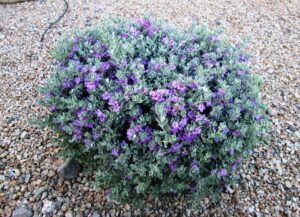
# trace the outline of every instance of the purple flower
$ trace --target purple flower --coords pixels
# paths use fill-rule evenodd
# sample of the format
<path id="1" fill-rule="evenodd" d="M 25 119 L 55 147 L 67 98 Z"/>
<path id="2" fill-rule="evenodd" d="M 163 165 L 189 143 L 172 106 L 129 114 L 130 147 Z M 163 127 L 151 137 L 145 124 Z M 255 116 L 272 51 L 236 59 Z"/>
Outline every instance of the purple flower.
<path id="1" fill-rule="evenodd" d="M 123 86 L 127 84 L 127 80 L 123 79 L 119 79 L 116 81 L 119 85 L 120 84 Z"/>
<path id="2" fill-rule="evenodd" d="M 71 60 L 74 56 L 74 53 L 72 52 L 71 51 L 68 55 L 68 56 Z"/>
<path id="3" fill-rule="evenodd" d="M 93 129 L 92 134 L 92 136 L 93 140 L 97 140 L 100 136 L 100 135 L 97 131 Z"/>
<path id="4" fill-rule="evenodd" d="M 186 50 L 190 53 L 194 52 L 193 51 L 193 48 L 191 47 Z"/>
<path id="5" fill-rule="evenodd" d="M 79 50 L 78 45 L 73 45 L 72 50 L 72 52 L 75 52 Z"/>
<path id="6" fill-rule="evenodd" d="M 230 154 L 231 156 L 234 155 L 235 151 L 233 148 L 230 148 Z"/>
<path id="7" fill-rule="evenodd" d="M 241 134 L 240 130 L 234 130 L 232 133 L 233 136 L 237 137 L 241 136 Z"/>
<path id="8" fill-rule="evenodd" d="M 206 103 L 206 107 L 212 107 L 212 102 L 211 101 L 207 101 Z"/>
<path id="9" fill-rule="evenodd" d="M 186 86 L 179 81 L 173 81 L 172 83 L 171 81 L 170 87 L 175 89 L 181 93 L 183 93 L 187 90 Z"/>
<path id="10" fill-rule="evenodd" d="M 218 95 L 220 96 L 224 96 L 225 95 L 225 91 L 221 88 L 219 89 L 218 90 Z"/>
<path id="11" fill-rule="evenodd" d="M 177 143 L 172 146 L 171 147 L 169 150 L 171 153 L 175 153 L 180 150 L 180 148 L 183 146 L 181 144 Z"/>
<path id="12" fill-rule="evenodd" d="M 239 57 L 239 61 L 241 62 L 245 62 L 250 58 L 244 54 L 240 54 Z"/>
<path id="13" fill-rule="evenodd" d="M 179 130 L 179 124 L 177 122 L 173 122 L 172 124 L 171 131 L 170 129 L 171 133 L 176 134 Z"/>
<path id="14" fill-rule="evenodd" d="M 147 29 L 152 25 L 151 21 L 149 19 L 146 18 L 138 20 L 139 25 L 144 28 Z"/>
<path id="15" fill-rule="evenodd" d="M 141 132 L 143 130 L 142 125 L 139 124 L 134 127 L 135 132 Z"/>
<path id="16" fill-rule="evenodd" d="M 208 41 L 212 41 L 212 42 L 220 40 L 218 39 L 220 38 L 216 35 L 209 35 L 207 38 Z"/>
<path id="17" fill-rule="evenodd" d="M 174 47 L 174 43 L 175 44 L 173 39 L 172 38 L 168 38 L 166 35 L 162 40 L 162 43 L 166 45 L 170 48 L 172 49 Z"/>
<path id="18" fill-rule="evenodd" d="M 101 47 L 102 51 L 107 51 L 108 47 L 109 46 L 105 44 L 101 44 Z"/>
<path id="19" fill-rule="evenodd" d="M 133 85 L 137 83 L 137 79 L 135 75 L 134 74 L 130 74 L 132 75 L 127 76 L 127 82 L 129 85 Z"/>
<path id="20" fill-rule="evenodd" d="M 202 130 L 201 129 L 200 127 L 196 127 L 192 132 L 192 134 L 196 136 L 200 135 Z"/>
<path id="21" fill-rule="evenodd" d="M 213 175 L 217 174 L 217 169 L 213 169 L 212 171 L 211 169 L 211 174 Z"/>
<path id="22" fill-rule="evenodd" d="M 87 128 L 93 128 L 93 124 L 91 123 L 84 123 L 84 125 L 83 126 Z"/>
<path id="23" fill-rule="evenodd" d="M 255 120 L 259 122 L 264 119 L 264 116 L 260 114 L 255 116 Z"/>
<path id="24" fill-rule="evenodd" d="M 110 68 L 110 63 L 108 62 L 102 62 L 101 66 L 101 70 L 105 72 L 106 71 Z"/>
<path id="25" fill-rule="evenodd" d="M 128 34 L 124 33 L 121 33 L 120 35 L 122 39 L 127 39 L 129 37 Z"/>
<path id="26" fill-rule="evenodd" d="M 80 42 L 80 38 L 76 37 L 73 39 L 73 43 L 76 44 Z"/>
<path id="27" fill-rule="evenodd" d="M 85 86 L 88 92 L 89 92 L 96 89 L 97 85 L 98 84 L 94 81 L 86 81 L 85 84 Z"/>
<path id="28" fill-rule="evenodd" d="M 128 61 L 125 57 L 121 62 L 121 63 L 123 66 L 127 66 L 128 62 Z"/>
<path id="29" fill-rule="evenodd" d="M 176 69 L 176 65 L 175 64 L 171 64 L 169 67 L 171 71 L 175 71 Z"/>
<path id="30" fill-rule="evenodd" d="M 81 78 L 78 76 L 74 78 L 74 81 L 77 86 L 81 81 Z"/>
<path id="31" fill-rule="evenodd" d="M 51 112 L 53 112 L 57 111 L 57 106 L 56 105 L 52 105 L 50 108 Z"/>
<path id="32" fill-rule="evenodd" d="M 169 164 L 169 167 L 172 173 L 175 173 L 177 169 L 176 165 L 173 160 L 170 160 L 168 164 Z"/>
<path id="33" fill-rule="evenodd" d="M 96 73 L 97 69 L 97 67 L 96 66 L 92 66 L 90 70 L 92 73 Z"/>
<path id="34" fill-rule="evenodd" d="M 181 135 L 180 136 L 180 140 L 184 140 L 190 143 L 195 141 L 197 139 L 201 132 L 201 128 L 199 127 L 197 127 L 190 132 L 185 132 Z"/>
<path id="35" fill-rule="evenodd" d="M 254 98 L 250 98 L 249 100 L 252 106 L 256 106 L 257 104 L 256 99 Z"/>
<path id="36" fill-rule="evenodd" d="M 126 175 L 126 180 L 130 181 L 131 179 L 132 181 L 133 175 L 131 174 L 127 176 Z"/>
<path id="37" fill-rule="evenodd" d="M 186 125 L 188 124 L 188 120 L 190 119 L 186 118 L 183 118 L 179 123 L 179 129 L 182 130 L 183 130 Z"/>
<path id="38" fill-rule="evenodd" d="M 64 89 L 69 89 L 73 88 L 74 84 L 73 81 L 67 78 L 65 78 L 63 84 L 62 85 Z"/>
<path id="39" fill-rule="evenodd" d="M 189 154 L 188 150 L 184 149 L 186 150 L 184 150 L 180 153 L 182 153 L 182 155 L 187 156 Z"/>
<path id="40" fill-rule="evenodd" d="M 86 147 L 91 147 L 91 140 L 89 139 L 84 139 L 84 143 Z"/>
<path id="41" fill-rule="evenodd" d="M 153 100 L 159 102 L 163 102 L 165 100 L 163 96 L 169 93 L 169 90 L 165 89 L 159 89 L 155 91 L 150 91 L 150 95 L 152 99 Z"/>
<path id="42" fill-rule="evenodd" d="M 158 151 L 159 148 L 157 144 L 150 144 L 149 147 L 150 150 L 155 152 Z"/>
<path id="43" fill-rule="evenodd" d="M 117 101 L 112 98 L 111 99 L 110 98 L 108 103 L 112 108 L 113 112 L 119 112 L 120 108 L 118 101 Z"/>
<path id="44" fill-rule="evenodd" d="M 51 92 L 45 92 L 44 95 L 46 97 L 51 97 L 55 95 Z"/>
<path id="45" fill-rule="evenodd" d="M 99 51 L 94 51 L 94 57 L 97 58 L 101 58 L 101 55 Z"/>
<path id="46" fill-rule="evenodd" d="M 232 170 L 235 171 L 237 170 L 238 162 L 239 161 L 234 161 L 234 162 L 231 166 Z"/>
<path id="47" fill-rule="evenodd" d="M 111 152 L 112 156 L 118 157 L 119 155 L 119 150 L 117 148 L 113 148 Z"/>
<path id="48" fill-rule="evenodd" d="M 159 63 L 155 63 L 153 66 L 154 71 L 158 71 L 159 70 L 161 65 Z"/>
<path id="49" fill-rule="evenodd" d="M 191 170 L 195 172 L 199 171 L 199 162 L 197 160 L 193 160 L 192 164 L 191 165 Z"/>
<path id="50" fill-rule="evenodd" d="M 92 36 L 89 36 L 87 39 L 89 44 L 93 44 L 95 40 L 94 39 Z"/>
<path id="51" fill-rule="evenodd" d="M 244 70 L 238 69 L 237 71 L 237 75 L 241 76 L 245 74 L 245 71 Z"/>
<path id="52" fill-rule="evenodd" d="M 82 139 L 82 129 L 78 127 L 77 127 L 75 128 L 74 129 L 73 134 L 75 135 L 73 135 L 76 140 Z"/>
<path id="53" fill-rule="evenodd" d="M 95 113 L 102 123 L 104 123 L 106 119 L 106 115 L 99 109 L 97 109 Z"/>
<path id="54" fill-rule="evenodd" d="M 104 92 L 102 95 L 102 99 L 107 100 L 111 99 L 112 97 L 112 95 L 108 92 Z"/>
<path id="55" fill-rule="evenodd" d="M 173 97 L 169 98 L 169 101 L 174 103 L 179 101 L 179 97 L 177 96 L 171 96 Z"/>
<path id="56" fill-rule="evenodd" d="M 126 147 L 127 143 L 123 140 L 120 144 L 121 148 L 125 149 L 124 148 Z"/>
<path id="57" fill-rule="evenodd" d="M 223 130 L 223 133 L 226 134 L 230 131 L 229 130 L 226 126 Z"/>
<path id="58" fill-rule="evenodd" d="M 86 78 L 85 81 L 85 86 L 88 92 L 96 89 L 99 83 L 100 79 L 99 75 L 95 73 L 90 73 L 89 76 L 89 78 Z"/>
<path id="59" fill-rule="evenodd" d="M 198 88 L 198 84 L 195 82 L 193 81 L 189 83 L 189 87 L 192 89 L 197 89 Z"/>
<path id="60" fill-rule="evenodd" d="M 207 126 L 209 123 L 209 122 L 208 118 L 204 115 L 197 115 L 195 120 L 197 121 L 201 121 L 203 123 Z"/>
<path id="61" fill-rule="evenodd" d="M 228 175 L 228 173 L 226 169 L 221 169 L 221 171 L 220 169 L 218 173 L 220 177 L 224 177 Z"/>
<path id="62" fill-rule="evenodd" d="M 238 106 L 240 107 L 240 112 L 244 112 L 246 110 L 244 106 L 242 105 Z"/>
<path id="63" fill-rule="evenodd" d="M 148 28 L 147 31 L 147 36 L 152 37 L 153 36 L 155 31 L 157 31 L 155 30 L 157 29 L 152 26 Z"/>
<path id="64" fill-rule="evenodd" d="M 139 32 L 136 28 L 132 26 L 132 28 L 131 26 L 129 30 L 133 37 L 137 38 L 138 37 L 140 33 Z"/>
<path id="65" fill-rule="evenodd" d="M 142 139 L 141 138 L 138 142 L 141 144 L 144 144 L 149 143 L 152 139 L 153 130 L 150 126 L 146 126 L 145 128 L 144 126 L 144 131 L 146 134 L 146 138 Z"/>
<path id="66" fill-rule="evenodd" d="M 77 116 L 79 119 L 83 119 L 84 114 L 88 111 L 87 110 L 86 108 L 82 108 L 80 109 L 76 112 Z"/>
<path id="67" fill-rule="evenodd" d="M 81 72 L 82 70 L 82 73 L 86 74 L 88 71 L 88 67 L 84 66 L 83 65 Z"/>
<path id="68" fill-rule="evenodd" d="M 199 111 L 202 113 L 205 109 L 206 108 L 204 104 L 205 103 L 200 103 L 198 107 Z"/>
<path id="69" fill-rule="evenodd" d="M 206 68 L 212 68 L 213 66 L 212 62 L 210 61 L 212 60 L 206 60 L 205 64 L 204 64 Z"/>
<path id="70" fill-rule="evenodd" d="M 232 188 L 231 189 L 230 185 L 226 185 L 226 191 L 230 193 L 231 194 L 234 192 Z"/>
<path id="71" fill-rule="evenodd" d="M 130 128 L 127 130 L 127 138 L 130 140 L 132 140 L 134 135 L 135 135 L 135 130 Z"/>
<path id="72" fill-rule="evenodd" d="M 188 111 L 188 112 L 187 116 L 192 120 L 196 119 L 195 118 L 195 114 L 193 110 L 192 110 Z"/>
<path id="73" fill-rule="evenodd" d="M 110 188 L 109 190 L 106 190 L 104 194 L 105 197 L 109 197 L 111 193 L 111 192 Z"/>
<path id="74" fill-rule="evenodd" d="M 109 52 L 105 51 L 105 52 L 101 54 L 101 58 L 105 59 L 109 59 L 110 57 L 110 56 Z"/>

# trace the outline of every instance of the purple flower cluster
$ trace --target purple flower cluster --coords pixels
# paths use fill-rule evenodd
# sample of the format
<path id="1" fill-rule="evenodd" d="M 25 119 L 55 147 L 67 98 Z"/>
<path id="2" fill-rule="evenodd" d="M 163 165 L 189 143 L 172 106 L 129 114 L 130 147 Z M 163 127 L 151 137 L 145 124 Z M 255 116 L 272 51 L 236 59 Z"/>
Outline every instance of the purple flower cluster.
<path id="1" fill-rule="evenodd" d="M 68 59 L 59 64 L 61 69 L 68 70 L 70 66 L 70 63 L 76 67 L 77 75 L 71 78 L 64 78 L 62 85 L 63 89 L 69 92 L 74 88 L 81 87 L 85 89 L 87 93 L 94 91 L 98 88 L 101 83 L 101 80 L 107 78 L 114 80 L 115 78 L 115 74 L 117 69 L 117 65 L 109 61 L 111 57 L 108 51 L 108 46 L 102 43 L 98 40 L 92 37 L 88 37 L 87 40 L 91 50 L 91 52 L 84 57 L 79 51 L 79 44 L 85 41 L 81 38 L 75 38 L 71 49 L 68 55 Z M 101 61 L 100 66 L 94 65 L 89 65 L 87 61 L 91 59 L 98 59 Z M 84 95 L 78 94 L 79 99 Z M 88 97 L 88 94 L 85 97 Z"/>
<path id="2" fill-rule="evenodd" d="M 151 91 L 150 90 L 150 95 L 152 99 L 153 100 L 159 102 L 163 102 L 169 93 L 170 93 L 169 90 L 165 89 L 157 89 L 159 90 Z"/>
<path id="3" fill-rule="evenodd" d="M 120 106 L 118 101 L 113 98 L 112 94 L 111 94 L 107 92 L 106 92 L 102 94 L 102 99 L 108 102 L 108 105 L 111 106 L 113 112 L 119 112 L 120 110 Z"/>
<path id="4" fill-rule="evenodd" d="M 156 27 L 153 25 L 151 20 L 147 18 L 143 18 L 143 19 L 138 20 L 138 23 L 142 31 L 145 31 L 147 36 L 152 37 L 154 35 L 155 31 L 157 31 Z"/>
<path id="5" fill-rule="evenodd" d="M 106 119 L 106 115 L 99 109 L 97 109 L 95 113 L 102 123 L 104 123 Z"/>
<path id="6" fill-rule="evenodd" d="M 66 141 L 71 143 L 70 153 L 76 152 L 75 156 L 101 156 L 104 165 L 111 169 L 109 177 L 106 172 L 100 173 L 100 181 L 106 179 L 118 188 L 110 192 L 112 196 L 127 197 L 119 191 L 121 185 L 135 197 L 158 188 L 157 192 L 195 192 L 202 188 L 206 178 L 228 185 L 231 173 L 235 172 L 242 159 L 242 153 L 250 149 L 249 141 L 255 141 L 261 132 L 257 132 L 266 121 L 262 106 L 257 95 L 257 91 L 250 85 L 258 85 L 258 81 L 251 77 L 247 67 L 248 56 L 242 53 L 239 48 L 227 46 L 216 33 L 194 31 L 182 33 L 160 27 L 147 17 L 130 23 L 115 24 L 101 29 L 109 33 L 99 36 L 100 32 L 87 32 L 73 39 L 58 52 L 59 69 L 45 90 L 45 104 L 51 109 L 50 124 L 56 126 L 55 130 L 66 136 Z M 149 179 L 149 186 L 137 180 Z M 117 184 L 111 177 L 121 177 Z M 65 53 L 65 60 L 60 58 Z M 174 186 L 168 184 L 174 181 Z"/>
<path id="7" fill-rule="evenodd" d="M 135 141 L 139 144 L 146 144 L 150 142 L 152 142 L 151 141 L 153 137 L 153 130 L 150 126 L 144 125 L 146 126 L 143 126 L 139 124 L 138 124 L 133 127 L 134 128 L 129 128 L 127 131 L 127 139 L 130 141 Z"/>

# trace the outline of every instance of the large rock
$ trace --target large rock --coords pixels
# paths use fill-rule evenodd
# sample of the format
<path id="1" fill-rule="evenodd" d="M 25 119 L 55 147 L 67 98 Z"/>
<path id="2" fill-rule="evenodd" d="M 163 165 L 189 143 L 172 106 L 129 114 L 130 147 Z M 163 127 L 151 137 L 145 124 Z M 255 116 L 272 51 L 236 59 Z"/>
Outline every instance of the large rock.
<path id="1" fill-rule="evenodd" d="M 12 217 L 32 217 L 33 215 L 33 213 L 31 209 L 26 207 L 17 207 L 14 211 L 12 215 Z"/>
<path id="2" fill-rule="evenodd" d="M 67 160 L 59 167 L 57 171 L 60 176 L 65 179 L 72 179 L 78 177 L 78 175 L 81 169 L 81 166 L 79 162 L 72 158 Z"/>
<path id="3" fill-rule="evenodd" d="M 41 211 L 42 211 L 43 214 L 47 214 L 51 213 L 55 210 L 56 206 L 56 203 L 48 200 L 45 200 L 43 203 L 43 207 Z"/>
<path id="4" fill-rule="evenodd" d="M 274 117 L 275 116 L 278 114 L 277 110 L 273 108 L 269 108 L 268 107 L 267 112 L 269 115 Z"/>
<path id="5" fill-rule="evenodd" d="M 0 0 L 0 4 L 11 4 L 24 2 L 28 1 L 32 1 L 30 0 Z"/>
<path id="6" fill-rule="evenodd" d="M 40 199 L 42 195 L 47 189 L 45 187 L 41 187 L 39 188 L 35 190 L 34 190 L 33 194 L 34 192 L 34 197 L 36 201 Z"/>

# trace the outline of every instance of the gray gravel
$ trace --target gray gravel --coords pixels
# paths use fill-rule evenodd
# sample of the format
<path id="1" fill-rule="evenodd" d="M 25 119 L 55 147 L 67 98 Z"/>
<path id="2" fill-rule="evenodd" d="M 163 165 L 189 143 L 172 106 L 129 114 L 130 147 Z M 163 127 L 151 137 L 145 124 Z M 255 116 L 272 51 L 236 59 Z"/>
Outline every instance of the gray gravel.
<path id="1" fill-rule="evenodd" d="M 176 1 L 166 0 L 157 1 L 135 0 L 120 0 L 116 1 L 106 0 L 85 0 L 71 1 L 69 12 L 45 37 L 45 42 L 39 43 L 40 36 L 49 23 L 57 18 L 63 10 L 64 5 L 61 0 L 38 0 L 15 5 L 0 5 L 0 177 L 0 216 L 10 216 L 20 211 L 31 213 L 35 216 L 95 216 L 258 216 L 300 216 L 300 160 L 300 6 L 299 0 L 280 1 L 258 0 L 200 0 L 180 0 Z M 146 14 L 151 14 L 156 18 L 163 19 L 172 25 L 182 29 L 187 27 L 193 21 L 206 25 L 212 29 L 222 28 L 234 43 L 250 36 L 248 50 L 253 53 L 252 64 L 253 73 L 261 74 L 265 80 L 265 86 L 261 97 L 269 106 L 267 111 L 271 116 L 271 144 L 257 147 L 253 152 L 249 161 L 244 164 L 240 171 L 240 184 L 235 186 L 230 192 L 223 194 L 220 204 L 214 206 L 208 198 L 200 202 L 203 211 L 197 214 L 185 207 L 186 203 L 183 198 L 178 198 L 176 203 L 170 204 L 166 202 L 149 200 L 144 210 L 138 210 L 128 205 L 122 206 L 105 198 L 103 190 L 93 188 L 91 184 L 93 176 L 86 176 L 81 173 L 74 180 L 64 180 L 57 175 L 57 169 L 64 161 L 56 155 L 59 146 L 51 141 L 53 134 L 49 129 L 42 131 L 29 123 L 29 119 L 46 111 L 36 106 L 37 88 L 50 74 L 52 67 L 48 52 L 55 44 L 55 40 L 62 34 L 70 31 L 74 27 L 82 28 L 100 23 L 104 17 L 115 15 L 127 18 L 137 18 Z"/>

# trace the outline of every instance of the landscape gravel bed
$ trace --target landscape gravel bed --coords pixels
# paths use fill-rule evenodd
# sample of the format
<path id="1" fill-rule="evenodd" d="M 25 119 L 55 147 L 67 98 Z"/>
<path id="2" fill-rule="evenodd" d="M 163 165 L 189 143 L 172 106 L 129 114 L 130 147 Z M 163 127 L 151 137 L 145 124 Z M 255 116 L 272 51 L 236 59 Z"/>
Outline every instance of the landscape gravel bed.
<path id="1" fill-rule="evenodd" d="M 39 42 L 43 32 L 64 10 L 63 0 L 37 0 L 18 4 L 0 5 L 0 178 L 0 216 L 94 216 L 251 216 L 300 216 L 300 62 L 300 5 L 298 0 L 282 1 L 256 0 L 218 0 L 214 1 L 186 0 L 173 1 L 169 0 L 153 1 L 140 0 L 96 1 L 87 0 L 69 1 L 69 10 L 59 23 L 46 33 L 44 42 Z M 251 157 L 240 170 L 240 182 L 229 192 L 223 192 L 220 204 L 213 204 L 208 198 L 201 201 L 202 210 L 197 213 L 188 208 L 187 200 L 182 197 L 177 198 L 175 203 L 148 198 L 145 209 L 141 210 L 127 205 L 123 206 L 107 198 L 102 190 L 93 188 L 93 174 L 80 173 L 75 179 L 65 180 L 60 177 L 57 171 L 64 161 L 57 154 L 59 145 L 51 141 L 53 134 L 50 130 L 42 130 L 30 124 L 30 119 L 44 112 L 37 104 L 37 89 L 54 69 L 49 53 L 60 36 L 76 27 L 81 29 L 98 24 L 105 18 L 111 16 L 118 16 L 126 18 L 139 18 L 148 13 L 155 18 L 163 20 L 180 29 L 186 28 L 193 22 L 206 25 L 211 29 L 222 29 L 234 43 L 238 43 L 244 39 L 248 40 L 247 50 L 252 53 L 252 72 L 262 75 L 265 80 L 264 90 L 262 94 L 263 101 L 269 105 L 267 112 L 271 118 L 271 139 L 269 145 L 260 145 L 252 152 Z"/>

